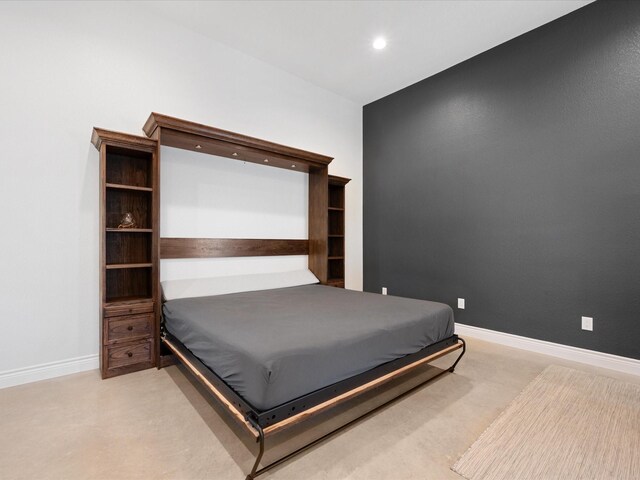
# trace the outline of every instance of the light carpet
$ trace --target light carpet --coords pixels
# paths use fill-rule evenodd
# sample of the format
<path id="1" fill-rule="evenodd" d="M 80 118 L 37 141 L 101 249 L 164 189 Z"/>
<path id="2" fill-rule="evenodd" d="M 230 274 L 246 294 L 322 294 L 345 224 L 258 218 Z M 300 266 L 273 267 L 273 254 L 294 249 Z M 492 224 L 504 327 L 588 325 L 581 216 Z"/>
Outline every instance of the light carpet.
<path id="1" fill-rule="evenodd" d="M 469 480 L 584 479 L 640 479 L 640 386 L 559 366 L 552 365 L 544 369 L 488 428 L 451 469 Z"/>

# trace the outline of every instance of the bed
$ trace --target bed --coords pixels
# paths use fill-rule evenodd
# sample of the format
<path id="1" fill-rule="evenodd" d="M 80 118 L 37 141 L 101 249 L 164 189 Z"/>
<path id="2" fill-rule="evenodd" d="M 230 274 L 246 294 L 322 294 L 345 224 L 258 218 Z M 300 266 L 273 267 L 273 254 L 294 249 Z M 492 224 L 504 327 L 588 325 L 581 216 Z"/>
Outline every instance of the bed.
<path id="1" fill-rule="evenodd" d="M 325 285 L 345 287 L 345 240 L 348 229 L 357 226 L 357 215 L 346 224 L 346 193 L 331 186 L 345 185 L 350 179 L 328 176 L 333 157 L 153 112 L 142 128 L 149 139 L 95 128 L 92 141 L 101 153 L 103 205 L 108 189 L 121 193 L 111 199 L 120 199 L 102 208 L 102 229 L 110 234 L 101 238 L 101 257 L 103 316 L 113 316 L 131 341 L 115 348 L 108 338 L 112 330 L 103 318 L 102 366 L 104 376 L 118 375 L 153 366 L 160 368 L 181 362 L 220 404 L 256 439 L 260 449 L 248 479 L 254 478 L 358 420 L 353 421 L 260 469 L 266 438 L 379 386 L 438 358 L 459 351 L 454 363 L 442 373 L 453 371 L 465 351 L 465 343 L 453 333 L 452 311 L 446 305 L 333 289 Z M 307 197 L 292 201 L 305 202 L 307 212 L 307 235 L 295 238 L 258 238 L 260 227 L 248 238 L 198 238 L 160 237 L 162 148 L 167 147 L 209 155 L 295 172 L 307 176 Z M 305 256 L 308 270 L 291 274 L 160 282 L 163 265 L 174 260 L 276 256 Z M 120 234 L 105 226 L 105 215 L 119 219 L 132 208 L 142 227 Z M 111 163 L 118 179 L 127 177 L 127 182 L 105 183 L 107 147 L 133 155 L 129 161 Z M 106 264 L 109 256 L 128 260 Z M 210 229 L 196 221 L 195 231 Z M 136 322 L 125 326 L 120 317 Z M 277 225 L 269 225 L 267 232 L 277 231 Z M 131 234 L 127 241 L 114 238 Z M 246 193 L 255 199 L 255 191 Z"/>
<path id="2" fill-rule="evenodd" d="M 414 367 L 457 349 L 465 346 L 454 333 L 453 311 L 447 304 L 346 290 L 320 284 L 310 271 L 209 279 L 163 282 L 163 341 L 237 417 L 251 429 L 260 443 L 260 453 L 248 478 L 254 478 L 274 465 L 258 468 L 264 448 L 264 436 L 286 427 L 312 412 L 327 408 L 338 401 L 352 396 Z"/>

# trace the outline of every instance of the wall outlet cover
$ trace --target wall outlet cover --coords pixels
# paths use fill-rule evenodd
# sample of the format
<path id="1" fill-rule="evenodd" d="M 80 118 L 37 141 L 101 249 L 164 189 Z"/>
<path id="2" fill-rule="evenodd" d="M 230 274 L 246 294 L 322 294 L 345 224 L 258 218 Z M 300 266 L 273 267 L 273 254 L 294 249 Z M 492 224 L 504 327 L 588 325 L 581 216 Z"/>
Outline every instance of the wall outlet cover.
<path id="1" fill-rule="evenodd" d="M 463 298 L 458 298 L 457 304 L 459 309 L 465 309 L 465 299 Z"/>
<path id="2" fill-rule="evenodd" d="M 382 295 L 387 295 L 387 287 L 382 287 Z"/>
<path id="3" fill-rule="evenodd" d="M 593 319 L 592 317 L 588 317 L 582 316 L 581 320 L 582 326 L 582 330 L 591 331 L 593 331 Z"/>

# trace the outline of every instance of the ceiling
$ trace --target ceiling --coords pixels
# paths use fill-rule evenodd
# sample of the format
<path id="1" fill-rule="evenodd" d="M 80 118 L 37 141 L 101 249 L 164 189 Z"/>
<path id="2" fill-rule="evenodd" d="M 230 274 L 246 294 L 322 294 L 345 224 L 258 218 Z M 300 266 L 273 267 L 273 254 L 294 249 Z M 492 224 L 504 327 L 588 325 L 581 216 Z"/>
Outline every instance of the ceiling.
<path id="1" fill-rule="evenodd" d="M 369 103 L 403 88 L 588 4 L 592 0 L 534 0 L 364 1 L 173 1 L 145 2 L 145 7 L 180 25 L 299 77 L 362 105 Z M 372 40 L 378 36 L 384 36 L 388 43 L 387 48 L 379 51 L 372 49 Z"/>

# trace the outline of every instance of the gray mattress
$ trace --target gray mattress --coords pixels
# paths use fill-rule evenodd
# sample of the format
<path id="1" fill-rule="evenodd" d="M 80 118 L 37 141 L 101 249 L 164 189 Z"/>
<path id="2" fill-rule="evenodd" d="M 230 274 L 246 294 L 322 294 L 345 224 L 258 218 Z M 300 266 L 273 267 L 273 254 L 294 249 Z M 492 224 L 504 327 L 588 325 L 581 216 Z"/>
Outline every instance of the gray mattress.
<path id="1" fill-rule="evenodd" d="M 306 285 L 295 287 L 203 297 L 171 300 L 165 303 L 163 309 L 166 329 L 256 409 L 263 411 L 408 354 L 453 335 L 454 331 L 453 311 L 447 304 L 360 292 L 319 285 Z"/>

